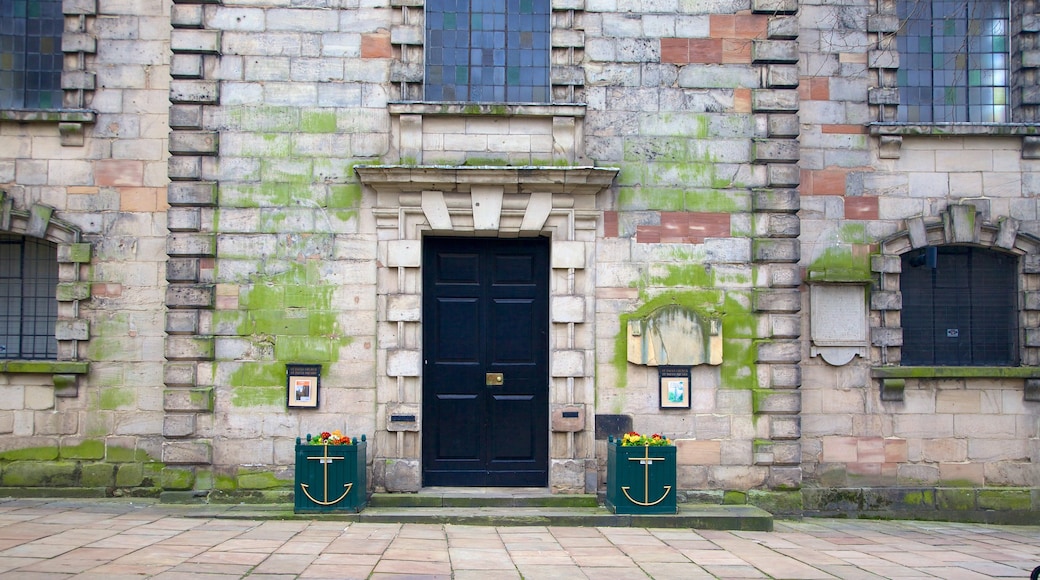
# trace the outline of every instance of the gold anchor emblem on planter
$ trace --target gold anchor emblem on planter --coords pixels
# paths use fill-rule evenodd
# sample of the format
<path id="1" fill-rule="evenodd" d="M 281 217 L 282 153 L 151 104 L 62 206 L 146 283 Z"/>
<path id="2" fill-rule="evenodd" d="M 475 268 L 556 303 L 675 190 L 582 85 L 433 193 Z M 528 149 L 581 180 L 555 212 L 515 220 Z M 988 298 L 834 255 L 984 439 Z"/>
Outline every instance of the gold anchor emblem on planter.
<path id="1" fill-rule="evenodd" d="M 622 493 L 634 504 L 645 507 L 656 505 L 664 500 L 671 491 L 672 485 L 663 485 L 664 493 L 658 500 L 651 502 L 649 500 L 649 469 L 654 461 L 663 461 L 667 458 L 661 457 L 655 457 L 651 458 L 649 455 L 649 446 L 644 446 L 645 453 L 643 458 L 634 457 L 629 459 L 629 461 L 639 461 L 644 467 L 644 497 L 642 502 L 638 501 L 630 496 L 629 492 L 630 486 L 621 486 Z"/>
<path id="2" fill-rule="evenodd" d="M 328 445 L 322 445 L 324 453 L 322 457 L 307 457 L 308 460 L 317 460 L 323 465 L 324 471 L 324 501 L 313 498 L 308 491 L 308 484 L 304 483 L 300 484 L 302 490 L 308 499 L 317 504 L 325 506 L 337 503 L 345 498 L 349 494 L 354 482 L 344 484 L 345 490 L 343 494 L 337 499 L 329 501 L 328 476 L 328 469 L 330 464 L 335 460 L 342 460 L 346 458 L 342 457 L 328 457 Z"/>

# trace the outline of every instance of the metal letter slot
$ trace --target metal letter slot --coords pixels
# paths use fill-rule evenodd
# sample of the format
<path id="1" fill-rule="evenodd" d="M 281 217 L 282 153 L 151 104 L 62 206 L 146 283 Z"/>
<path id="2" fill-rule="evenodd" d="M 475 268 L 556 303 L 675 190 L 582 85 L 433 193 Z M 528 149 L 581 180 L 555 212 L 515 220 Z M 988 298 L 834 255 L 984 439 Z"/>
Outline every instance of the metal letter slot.
<path id="1" fill-rule="evenodd" d="M 487 386 L 500 386 L 504 384 L 504 377 L 503 373 L 486 373 L 485 377 Z"/>

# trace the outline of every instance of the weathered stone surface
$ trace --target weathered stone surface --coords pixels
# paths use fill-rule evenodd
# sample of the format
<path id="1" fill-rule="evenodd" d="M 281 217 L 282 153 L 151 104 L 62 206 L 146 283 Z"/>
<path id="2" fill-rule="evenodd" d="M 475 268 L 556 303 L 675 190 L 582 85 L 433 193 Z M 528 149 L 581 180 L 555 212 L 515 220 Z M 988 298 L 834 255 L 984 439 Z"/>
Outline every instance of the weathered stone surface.
<path id="1" fill-rule="evenodd" d="M 421 488 L 421 474 L 418 461 L 392 458 L 379 463 L 384 470 L 383 480 L 386 490 L 390 492 L 418 492 Z"/>
<path id="2" fill-rule="evenodd" d="M 212 462 L 213 451 L 211 442 L 204 440 L 196 440 L 192 441 L 171 441 L 163 442 L 162 447 L 162 461 L 170 465 L 191 464 L 208 464 Z"/>
<path id="3" fill-rule="evenodd" d="M 193 435 L 195 430 L 195 414 L 191 413 L 184 413 L 180 414 L 169 414 L 164 417 L 163 430 L 164 437 L 176 438 L 187 437 Z"/>
<path id="4" fill-rule="evenodd" d="M 169 308 L 208 308 L 213 306 L 215 299 L 215 288 L 212 284 L 192 285 L 179 284 L 168 286 L 166 294 L 166 303 Z"/>
<path id="5" fill-rule="evenodd" d="M 753 259 L 757 262 L 797 262 L 800 257 L 800 242 L 796 239 L 780 239 L 758 238 L 753 241 L 752 249 Z"/>
<path id="6" fill-rule="evenodd" d="M 178 388 L 168 388 L 163 391 L 163 407 L 165 411 L 196 412 L 211 412 L 214 404 L 214 389 L 210 387 L 199 387 L 190 389 Z"/>

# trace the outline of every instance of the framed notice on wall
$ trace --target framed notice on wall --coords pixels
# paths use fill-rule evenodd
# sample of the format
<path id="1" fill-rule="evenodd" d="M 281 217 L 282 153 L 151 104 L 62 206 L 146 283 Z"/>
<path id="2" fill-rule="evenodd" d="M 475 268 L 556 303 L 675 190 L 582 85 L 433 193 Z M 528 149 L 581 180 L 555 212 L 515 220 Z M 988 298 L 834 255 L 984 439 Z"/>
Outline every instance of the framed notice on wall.
<path id="1" fill-rule="evenodd" d="M 319 394 L 321 365 L 287 364 L 287 406 L 291 408 L 317 408 L 319 403 Z"/>
<path id="2" fill-rule="evenodd" d="M 690 390 L 691 368 L 686 366 L 658 366 L 659 374 L 660 408 L 690 408 Z"/>

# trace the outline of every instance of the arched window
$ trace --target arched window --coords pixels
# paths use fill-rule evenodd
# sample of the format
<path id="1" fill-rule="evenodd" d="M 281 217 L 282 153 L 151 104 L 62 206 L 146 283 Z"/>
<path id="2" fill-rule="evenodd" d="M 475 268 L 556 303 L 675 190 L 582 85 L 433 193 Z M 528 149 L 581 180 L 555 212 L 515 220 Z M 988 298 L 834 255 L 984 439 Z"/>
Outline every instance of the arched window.
<path id="1" fill-rule="evenodd" d="M 919 248 L 902 255 L 900 286 L 902 297 L 901 324 L 903 330 L 902 365 L 913 366 L 1011 366 L 1019 364 L 1018 258 L 1012 254 L 971 246 L 944 245 Z"/>
<path id="2" fill-rule="evenodd" d="M 56 359 L 58 352 L 55 332 L 58 310 L 56 291 L 58 280 L 57 250 L 54 243 L 31 237 L 0 234 L 0 359 Z"/>

